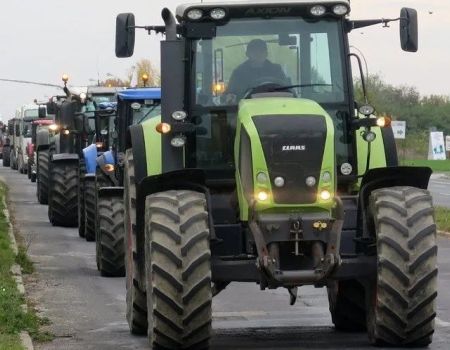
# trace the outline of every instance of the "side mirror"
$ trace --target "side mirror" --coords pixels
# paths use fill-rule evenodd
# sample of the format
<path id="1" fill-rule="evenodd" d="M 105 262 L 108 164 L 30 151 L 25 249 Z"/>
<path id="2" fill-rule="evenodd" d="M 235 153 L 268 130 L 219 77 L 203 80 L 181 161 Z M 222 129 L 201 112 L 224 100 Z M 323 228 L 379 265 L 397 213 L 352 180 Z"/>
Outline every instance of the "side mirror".
<path id="1" fill-rule="evenodd" d="M 16 124 L 15 127 L 15 135 L 16 137 L 20 137 L 20 125 Z"/>
<path id="2" fill-rule="evenodd" d="M 120 58 L 130 57 L 134 54 L 135 36 L 135 19 L 134 14 L 130 13 L 122 13 L 117 16 L 116 21 L 116 44 L 115 48 L 116 56 Z"/>
<path id="3" fill-rule="evenodd" d="M 47 115 L 46 108 L 45 106 L 39 106 L 38 109 L 38 117 L 41 118 L 46 118 L 46 113 Z"/>
<path id="4" fill-rule="evenodd" d="M 56 113 L 56 104 L 53 102 L 48 102 L 46 105 L 46 113 L 48 113 L 50 115 L 55 115 Z"/>
<path id="5" fill-rule="evenodd" d="M 400 32 L 401 46 L 404 51 L 411 52 L 418 52 L 418 17 L 416 9 L 406 8 L 402 8 L 400 15 Z"/>

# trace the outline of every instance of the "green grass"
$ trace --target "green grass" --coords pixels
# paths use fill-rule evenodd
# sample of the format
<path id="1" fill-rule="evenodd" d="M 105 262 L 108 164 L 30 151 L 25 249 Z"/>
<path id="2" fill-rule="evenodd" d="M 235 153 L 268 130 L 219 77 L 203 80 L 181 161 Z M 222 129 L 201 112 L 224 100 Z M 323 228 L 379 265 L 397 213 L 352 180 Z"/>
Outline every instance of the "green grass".
<path id="1" fill-rule="evenodd" d="M 435 172 L 450 172 L 450 160 L 406 160 L 401 162 L 402 165 L 408 166 L 412 166 L 429 167 Z"/>
<path id="2" fill-rule="evenodd" d="M 32 264 L 26 257 L 26 250 L 22 249 L 18 259 L 14 254 L 10 246 L 10 242 L 8 232 L 8 225 L 5 217 L 3 213 L 3 204 L 2 200 L 5 195 L 5 188 L 3 184 L 0 184 L 0 350 L 5 349 L 22 349 L 18 334 L 23 331 L 28 331 L 33 339 L 37 341 L 46 341 L 52 339 L 51 335 L 45 332 L 41 332 L 40 327 L 48 320 L 41 320 L 36 314 L 33 308 L 29 307 L 29 312 L 25 312 L 21 306 L 26 302 L 23 297 L 18 291 L 15 281 L 12 276 L 10 270 L 12 265 L 18 260 L 28 271 L 32 271 Z"/>
<path id="3" fill-rule="evenodd" d="M 450 209 L 441 207 L 436 207 L 435 210 L 435 214 L 436 222 L 437 226 L 440 231 L 450 232 Z"/>

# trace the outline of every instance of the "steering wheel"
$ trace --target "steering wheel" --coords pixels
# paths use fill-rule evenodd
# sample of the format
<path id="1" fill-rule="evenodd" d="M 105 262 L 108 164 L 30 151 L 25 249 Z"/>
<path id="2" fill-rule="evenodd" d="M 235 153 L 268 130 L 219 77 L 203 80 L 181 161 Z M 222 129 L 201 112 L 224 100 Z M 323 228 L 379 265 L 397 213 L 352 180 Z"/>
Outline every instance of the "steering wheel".
<path id="1" fill-rule="evenodd" d="M 243 99 L 251 99 L 253 94 L 272 92 L 276 92 L 278 88 L 281 88 L 286 85 L 286 81 L 282 79 L 270 77 L 262 77 L 257 79 L 254 83 L 254 87 L 247 90 L 244 95 Z M 294 96 L 296 96 L 296 93 L 290 89 L 285 90 L 288 91 Z"/>

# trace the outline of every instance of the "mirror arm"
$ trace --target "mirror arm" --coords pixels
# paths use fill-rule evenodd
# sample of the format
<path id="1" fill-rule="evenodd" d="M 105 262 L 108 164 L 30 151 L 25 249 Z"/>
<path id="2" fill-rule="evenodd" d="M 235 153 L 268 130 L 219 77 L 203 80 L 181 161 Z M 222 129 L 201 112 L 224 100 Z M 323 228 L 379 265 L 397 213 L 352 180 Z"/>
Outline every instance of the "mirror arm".
<path id="1" fill-rule="evenodd" d="M 348 32 L 351 32 L 352 30 L 362 28 L 379 24 L 383 24 L 384 27 L 389 27 L 389 23 L 402 20 L 402 19 L 406 19 L 408 18 L 404 18 L 398 17 L 400 18 L 392 19 L 385 19 L 365 20 L 358 20 L 348 21 Z"/>

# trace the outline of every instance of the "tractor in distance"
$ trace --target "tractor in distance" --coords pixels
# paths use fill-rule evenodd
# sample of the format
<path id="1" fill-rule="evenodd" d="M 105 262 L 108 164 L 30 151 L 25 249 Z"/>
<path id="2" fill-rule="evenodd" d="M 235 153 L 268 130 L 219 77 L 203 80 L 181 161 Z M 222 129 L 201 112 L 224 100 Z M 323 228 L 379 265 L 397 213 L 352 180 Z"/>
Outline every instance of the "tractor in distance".
<path id="1" fill-rule="evenodd" d="M 149 32 L 166 33 L 161 45 L 162 116 L 160 120 L 131 127 L 127 139 L 124 172 L 125 233 L 127 297 L 127 318 L 132 332 L 147 334 L 152 347 L 168 349 L 208 348 L 211 334 L 212 298 L 232 282 L 255 282 L 261 289 L 286 288 L 292 304 L 296 302 L 298 287 L 309 285 L 327 288 L 332 319 L 337 330 L 366 330 L 371 343 L 405 347 L 431 344 L 436 312 L 437 280 L 436 228 L 431 197 L 427 190 L 431 168 L 399 166 L 393 134 L 387 118 L 377 118 L 367 100 L 355 109 L 351 59 L 361 65 L 358 56 L 350 52 L 348 34 L 355 29 L 398 21 L 403 51 L 414 52 L 418 50 L 418 21 L 415 9 L 403 8 L 398 19 L 352 20 L 349 0 L 287 1 L 274 2 L 265 1 L 200 3 L 177 6 L 176 17 L 167 8 L 162 11 L 164 25 L 136 27 L 133 14 L 119 14 L 116 20 L 116 56 L 129 57 L 133 53 L 135 28 L 144 28 Z"/>
<path id="2" fill-rule="evenodd" d="M 95 202 L 96 190 L 96 159 L 98 155 L 110 149 L 110 136 L 114 128 L 114 118 L 116 115 L 116 105 L 117 93 L 123 89 L 115 87 L 88 87 L 86 101 L 78 115 L 85 119 L 85 124 L 89 125 L 89 133 L 88 137 L 84 142 L 80 157 L 79 193 L 78 202 L 79 217 L 78 222 L 79 235 L 89 241 L 95 241 L 95 220 L 96 206 Z"/>
<path id="3" fill-rule="evenodd" d="M 97 158 L 96 179 L 97 183 L 96 202 L 97 207 L 96 214 L 96 260 L 98 269 L 102 276 L 115 277 L 125 275 L 124 220 L 123 191 L 123 161 L 126 149 L 126 143 L 127 133 L 130 126 L 144 123 L 160 115 L 161 88 L 137 88 L 124 90 L 118 93 L 117 116 L 114 122 L 114 129 L 108 133 L 112 149 L 105 152 Z"/>
<path id="4" fill-rule="evenodd" d="M 28 159 L 27 146 L 31 143 L 32 129 L 32 122 L 39 118 L 39 107 L 34 104 L 30 105 L 25 105 L 18 109 L 16 113 L 16 116 L 19 121 L 19 131 L 20 129 L 16 151 L 17 167 L 20 173 L 26 174 L 28 169 Z"/>
<path id="5" fill-rule="evenodd" d="M 49 143 L 49 126 L 54 123 L 53 118 L 48 117 L 46 111 L 46 107 L 43 105 L 39 105 L 39 119 L 34 120 L 32 123 L 31 142 L 27 145 L 28 163 L 28 176 L 32 182 L 37 182 L 37 174 L 38 154 L 43 148 L 48 147 Z"/>
<path id="6" fill-rule="evenodd" d="M 46 104 L 46 112 L 48 120 L 54 121 L 49 125 L 41 125 L 37 127 L 36 132 L 35 154 L 36 158 L 36 171 L 37 183 L 36 190 L 37 198 L 40 204 L 48 204 L 49 180 L 49 171 L 50 149 L 51 140 L 52 140 L 55 133 L 58 128 L 55 122 L 56 106 L 60 105 L 62 101 L 66 99 L 66 95 L 58 95 L 50 98 Z"/>
<path id="7" fill-rule="evenodd" d="M 2 140 L 2 153 L 3 167 L 9 167 L 10 165 L 10 141 L 9 126 L 8 128 L 9 122 L 7 122 L 7 123 L 3 125 L 2 132 L 3 139 Z"/>
<path id="8" fill-rule="evenodd" d="M 17 116 L 9 120 L 8 121 L 9 146 L 10 155 L 9 156 L 9 164 L 12 170 L 18 170 L 17 156 L 18 158 L 18 150 L 20 142 L 20 120 Z"/>

